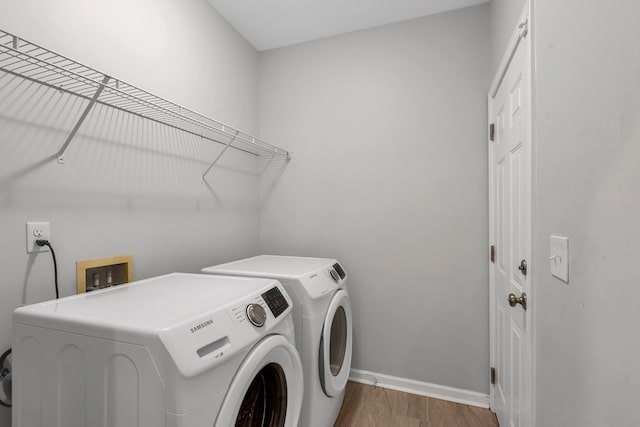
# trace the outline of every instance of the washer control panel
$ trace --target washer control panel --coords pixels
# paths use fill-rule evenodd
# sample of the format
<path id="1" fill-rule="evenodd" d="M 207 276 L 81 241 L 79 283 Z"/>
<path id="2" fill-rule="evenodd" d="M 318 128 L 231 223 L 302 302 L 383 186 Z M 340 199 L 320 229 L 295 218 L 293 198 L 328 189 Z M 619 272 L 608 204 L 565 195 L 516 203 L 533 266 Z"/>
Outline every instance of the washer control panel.
<path id="1" fill-rule="evenodd" d="M 265 324 L 268 316 L 266 311 L 267 307 L 265 301 L 260 296 L 256 296 L 253 300 L 244 303 L 231 308 L 230 311 L 231 316 L 238 325 L 242 325 L 248 321 L 253 325 L 260 327 Z M 260 326 L 256 325 L 254 322 L 260 323 L 261 313 L 265 313 L 265 319 Z M 258 314 L 259 309 L 259 305 L 262 309 Z"/>
<path id="2" fill-rule="evenodd" d="M 261 295 L 263 299 L 266 303 L 270 310 L 273 314 L 276 319 L 290 306 L 284 296 L 280 291 L 278 287 L 274 287 L 269 290 Z"/>
<path id="3" fill-rule="evenodd" d="M 250 348 L 265 336 L 276 331 L 293 336 L 293 319 L 288 315 L 292 310 L 292 302 L 283 285 L 273 279 L 237 278 L 217 278 L 213 276 L 197 275 L 201 286 L 193 289 L 207 294 L 205 299 L 200 303 L 195 296 L 190 300 L 183 319 L 178 318 L 167 327 L 162 323 L 157 322 L 153 324 L 157 331 L 149 328 L 136 333 L 149 340 L 149 349 L 154 352 L 158 350 L 157 345 L 162 345 L 172 360 L 171 366 L 175 365 L 183 377 L 191 378 Z M 165 351 L 161 350 L 160 363 L 169 363 L 164 359 Z M 127 332 L 123 337 L 128 338 L 138 336 Z M 181 287 L 176 286 L 176 295 L 180 296 Z M 160 343 L 156 343 L 153 335 L 148 334 L 157 334 Z M 193 309 L 193 305 L 197 305 L 197 310 Z M 215 287 L 210 282 L 216 282 Z"/>

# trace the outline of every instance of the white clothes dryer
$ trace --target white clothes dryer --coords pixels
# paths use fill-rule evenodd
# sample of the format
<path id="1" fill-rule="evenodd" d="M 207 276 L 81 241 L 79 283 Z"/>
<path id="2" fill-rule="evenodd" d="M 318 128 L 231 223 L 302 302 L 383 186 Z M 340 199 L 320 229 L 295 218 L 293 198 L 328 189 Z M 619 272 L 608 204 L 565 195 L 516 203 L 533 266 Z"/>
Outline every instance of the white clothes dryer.
<path id="1" fill-rule="evenodd" d="M 338 261 L 334 259 L 264 255 L 202 269 L 203 273 L 251 277 L 273 278 L 281 282 L 293 300 L 293 314 L 296 337 L 296 346 L 302 359 L 304 378 L 305 395 L 301 417 L 300 427 L 324 427 L 333 426 L 340 410 L 351 366 L 352 346 L 352 316 L 350 299 L 346 289 L 347 274 Z"/>
<path id="2" fill-rule="evenodd" d="M 293 343 L 292 301 L 283 287 L 275 280 L 174 273 L 108 289 L 18 308 L 13 315 L 13 427 L 37 427 L 57 425 L 67 427 L 103 426 L 108 427 L 193 427 L 268 426 L 297 427 L 302 404 L 303 382 L 301 361 Z"/>

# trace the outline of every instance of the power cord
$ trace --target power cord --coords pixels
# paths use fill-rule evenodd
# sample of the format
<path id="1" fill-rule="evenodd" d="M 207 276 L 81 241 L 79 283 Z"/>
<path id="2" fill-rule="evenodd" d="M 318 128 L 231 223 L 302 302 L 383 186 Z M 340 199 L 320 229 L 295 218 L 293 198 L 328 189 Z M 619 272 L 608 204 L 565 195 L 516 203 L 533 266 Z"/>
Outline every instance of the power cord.
<path id="1" fill-rule="evenodd" d="M 55 252 L 52 246 L 48 240 L 44 240 L 38 239 L 40 240 L 36 240 L 36 244 L 41 247 L 43 246 L 47 246 L 49 248 L 52 255 L 54 267 L 54 277 L 55 287 L 56 299 L 59 299 L 58 276 Z"/>
<path id="2" fill-rule="evenodd" d="M 41 247 L 46 246 L 49 248 L 52 256 L 54 267 L 54 278 L 56 299 L 59 299 L 58 273 L 57 268 L 57 262 L 54 249 L 48 240 L 38 239 L 40 240 L 36 240 L 36 244 Z M 4 368 L 4 364 L 8 356 L 12 353 L 12 348 L 3 353 L 0 357 L 0 384 L 2 384 L 2 380 L 4 380 L 12 374 L 8 369 Z M 8 407 L 12 407 L 12 404 L 4 401 L 0 398 L 0 406 Z"/>

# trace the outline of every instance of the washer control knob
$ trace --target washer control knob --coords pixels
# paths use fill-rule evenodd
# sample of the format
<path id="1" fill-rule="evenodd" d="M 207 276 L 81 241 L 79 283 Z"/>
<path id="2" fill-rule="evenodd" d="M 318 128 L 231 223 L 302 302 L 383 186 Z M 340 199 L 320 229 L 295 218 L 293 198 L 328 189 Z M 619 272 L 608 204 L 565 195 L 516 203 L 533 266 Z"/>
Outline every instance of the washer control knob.
<path id="1" fill-rule="evenodd" d="M 340 279 L 339 275 L 336 271 L 335 269 L 330 269 L 329 272 L 331 276 L 334 281 L 334 282 L 338 283 Z"/>
<path id="2" fill-rule="evenodd" d="M 246 314 L 248 319 L 254 326 L 258 327 L 262 327 L 265 323 L 267 316 L 265 309 L 260 304 L 256 303 L 252 303 L 247 306 L 246 310 Z"/>

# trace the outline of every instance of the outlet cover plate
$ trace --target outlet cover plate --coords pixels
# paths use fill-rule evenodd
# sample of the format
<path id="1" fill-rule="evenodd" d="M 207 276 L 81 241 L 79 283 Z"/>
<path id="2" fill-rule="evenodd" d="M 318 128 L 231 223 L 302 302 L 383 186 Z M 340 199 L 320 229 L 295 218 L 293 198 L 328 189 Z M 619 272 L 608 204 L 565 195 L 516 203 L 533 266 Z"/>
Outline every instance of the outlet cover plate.
<path id="1" fill-rule="evenodd" d="M 568 242 L 568 238 L 566 237 L 551 235 L 550 238 L 550 256 L 549 260 L 550 264 L 550 271 L 552 275 L 567 283 L 569 280 L 569 263 Z"/>
<path id="2" fill-rule="evenodd" d="M 26 247 L 27 253 L 31 253 L 48 252 L 49 248 L 46 246 L 41 247 L 36 244 L 36 240 L 42 239 L 45 240 L 50 240 L 50 222 L 26 222 Z"/>

